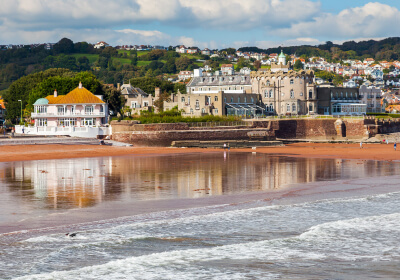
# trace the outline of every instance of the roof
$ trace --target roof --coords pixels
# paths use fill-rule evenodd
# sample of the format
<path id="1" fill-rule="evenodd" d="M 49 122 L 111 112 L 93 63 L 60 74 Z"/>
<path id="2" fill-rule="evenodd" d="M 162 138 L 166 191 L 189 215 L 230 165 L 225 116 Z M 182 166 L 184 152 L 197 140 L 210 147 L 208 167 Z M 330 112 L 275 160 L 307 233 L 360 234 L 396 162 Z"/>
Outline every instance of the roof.
<path id="1" fill-rule="evenodd" d="M 282 53 L 278 56 L 281 57 L 286 57 L 283 53 L 283 51 L 280 52 Z"/>
<path id="2" fill-rule="evenodd" d="M 41 98 L 37 100 L 33 105 L 45 105 L 49 104 L 49 100 L 45 98 Z"/>
<path id="3" fill-rule="evenodd" d="M 102 104 L 106 103 L 85 88 L 81 86 L 81 83 L 80 86 L 76 88 L 67 94 L 54 97 L 54 95 L 50 95 L 46 97 L 49 103 L 47 104 Z"/>
<path id="4" fill-rule="evenodd" d="M 230 75 L 228 76 L 222 76 L 200 77 L 196 77 L 192 78 L 190 82 L 187 85 L 187 87 L 200 86 L 213 86 L 238 85 L 242 85 L 246 86 L 251 85 L 251 83 L 250 76 L 246 75 Z"/>
<path id="5" fill-rule="evenodd" d="M 141 89 L 140 88 L 136 88 L 130 85 L 131 84 L 126 85 L 124 84 L 121 88 L 121 95 L 132 95 L 136 96 L 140 95 L 144 96 L 148 96 L 148 94 Z"/>

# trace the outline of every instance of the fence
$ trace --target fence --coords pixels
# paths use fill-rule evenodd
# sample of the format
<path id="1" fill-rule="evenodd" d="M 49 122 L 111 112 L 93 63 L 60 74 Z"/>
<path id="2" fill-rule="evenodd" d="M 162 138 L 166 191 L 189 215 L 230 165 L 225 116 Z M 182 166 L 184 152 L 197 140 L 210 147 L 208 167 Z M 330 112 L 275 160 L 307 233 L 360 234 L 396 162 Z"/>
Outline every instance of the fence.
<path id="1" fill-rule="evenodd" d="M 15 128 L 15 132 L 19 134 L 33 135 L 44 136 L 48 136 L 46 135 L 53 136 L 60 135 L 76 137 L 84 137 L 95 138 L 99 135 L 111 135 L 111 127 L 60 127 L 62 126 L 55 127 L 40 127 L 30 126 L 24 127 L 26 126 L 16 125 Z"/>
<path id="2" fill-rule="evenodd" d="M 212 127 L 229 126 L 233 127 L 244 126 L 250 126 L 251 124 L 251 123 L 244 121 L 233 121 L 229 122 L 189 122 L 187 123 L 189 127 Z"/>

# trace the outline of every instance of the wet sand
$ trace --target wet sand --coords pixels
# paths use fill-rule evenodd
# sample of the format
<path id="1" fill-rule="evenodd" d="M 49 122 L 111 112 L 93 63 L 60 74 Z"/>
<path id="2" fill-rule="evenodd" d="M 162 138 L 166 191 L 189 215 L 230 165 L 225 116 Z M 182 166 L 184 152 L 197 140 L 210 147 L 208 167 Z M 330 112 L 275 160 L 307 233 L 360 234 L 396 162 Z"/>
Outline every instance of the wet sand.
<path id="1" fill-rule="evenodd" d="M 39 160 L 72 158 L 114 156 L 133 155 L 151 155 L 193 153 L 205 153 L 220 152 L 224 149 L 181 148 L 159 147 L 115 147 L 109 146 L 77 145 L 48 144 L 50 145 L 28 145 L 0 146 L 0 162 Z M 343 144 L 321 143 L 297 143 L 279 147 L 262 147 L 255 150 L 251 149 L 231 149 L 231 151 L 240 152 L 250 152 L 265 153 L 275 155 L 298 157 L 327 158 L 351 159 L 390 160 L 400 160 L 400 151 L 394 151 L 393 144 L 364 144 L 361 150 L 359 144 Z"/>

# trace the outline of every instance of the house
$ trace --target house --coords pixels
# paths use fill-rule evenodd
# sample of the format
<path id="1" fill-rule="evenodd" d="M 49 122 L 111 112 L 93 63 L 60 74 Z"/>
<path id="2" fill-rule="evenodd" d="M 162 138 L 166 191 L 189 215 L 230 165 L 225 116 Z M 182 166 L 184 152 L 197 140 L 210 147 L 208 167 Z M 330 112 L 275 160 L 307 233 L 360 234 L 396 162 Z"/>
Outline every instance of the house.
<path id="1" fill-rule="evenodd" d="M 211 51 L 207 48 L 206 48 L 200 52 L 202 53 L 200 54 L 210 56 L 211 55 Z"/>
<path id="2" fill-rule="evenodd" d="M 142 89 L 133 87 L 130 83 L 128 84 L 123 84 L 120 88 L 121 92 L 121 96 L 125 99 L 125 103 L 124 107 L 131 109 L 128 113 L 133 114 L 137 114 L 143 111 L 152 111 L 154 104 L 155 98 L 151 95 L 143 91 Z M 160 91 L 159 93 L 159 89 L 156 93 L 157 97 L 159 97 Z"/>
<path id="3" fill-rule="evenodd" d="M 180 71 L 178 75 L 178 79 L 183 81 L 189 79 L 193 77 L 193 71 Z"/>
<path id="4" fill-rule="evenodd" d="M 362 85 L 359 89 L 360 99 L 361 103 L 367 105 L 367 113 L 370 112 L 375 112 L 379 113 L 384 112 L 384 108 L 381 107 L 381 104 L 382 90 L 378 88 L 374 87 L 368 87 L 364 85 Z"/>
<path id="5" fill-rule="evenodd" d="M 87 137 L 95 137 L 108 134 L 107 128 L 103 129 L 102 127 L 108 124 L 108 105 L 102 100 L 102 96 L 95 95 L 85 88 L 79 82 L 79 86 L 65 95 L 58 95 L 56 89 L 53 95 L 38 99 L 33 105 L 35 111 L 30 115 L 34 122 L 34 127 L 26 128 L 26 133 L 46 135 L 65 135 Z"/>
<path id="6" fill-rule="evenodd" d="M 183 45 L 178 46 L 176 48 L 176 52 L 181 53 L 186 53 L 187 52 L 187 48 Z"/>
<path id="7" fill-rule="evenodd" d="M 343 82 L 343 87 L 348 88 L 353 88 L 357 87 L 357 82 L 356 84 L 355 80 L 351 79 Z"/>
<path id="8" fill-rule="evenodd" d="M 223 64 L 222 63 L 221 68 L 222 75 L 233 75 L 234 73 L 234 68 L 233 64 Z"/>
<path id="9" fill-rule="evenodd" d="M 94 48 L 99 49 L 104 47 L 108 47 L 109 45 L 109 44 L 103 41 L 101 41 L 94 45 Z"/>

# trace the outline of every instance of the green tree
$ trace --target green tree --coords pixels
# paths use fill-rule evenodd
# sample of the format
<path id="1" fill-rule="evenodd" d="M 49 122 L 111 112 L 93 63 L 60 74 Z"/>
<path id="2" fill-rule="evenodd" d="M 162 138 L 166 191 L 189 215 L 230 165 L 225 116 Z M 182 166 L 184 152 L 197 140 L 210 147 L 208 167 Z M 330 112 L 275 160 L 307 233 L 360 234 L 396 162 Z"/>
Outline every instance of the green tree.
<path id="1" fill-rule="evenodd" d="M 299 59 L 294 63 L 293 67 L 295 70 L 299 70 L 304 68 L 304 66 L 300 59 Z"/>
<path id="2" fill-rule="evenodd" d="M 53 49 L 55 53 L 57 53 L 70 54 L 74 52 L 74 45 L 73 41 L 67 38 L 62 38 L 59 42 L 54 45 Z"/>

